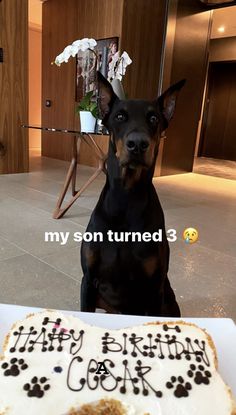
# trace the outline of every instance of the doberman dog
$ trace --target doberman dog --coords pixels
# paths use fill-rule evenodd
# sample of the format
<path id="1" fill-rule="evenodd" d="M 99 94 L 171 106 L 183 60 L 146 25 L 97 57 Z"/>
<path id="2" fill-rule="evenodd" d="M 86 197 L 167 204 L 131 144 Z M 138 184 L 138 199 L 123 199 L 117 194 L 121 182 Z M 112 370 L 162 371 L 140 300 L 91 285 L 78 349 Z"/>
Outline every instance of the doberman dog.
<path id="1" fill-rule="evenodd" d="M 84 275 L 81 286 L 81 311 L 94 312 L 97 307 L 105 309 L 109 313 L 113 313 L 176 317 L 180 316 L 180 310 L 169 282 L 167 275 L 169 263 L 169 247 L 165 230 L 164 214 L 154 187 L 152 181 L 161 133 L 166 129 L 174 113 L 177 95 L 184 84 L 185 79 L 172 86 L 155 101 L 133 100 L 120 100 L 115 94 L 110 83 L 98 72 L 99 107 L 104 124 L 110 133 L 109 147 L 107 165 L 107 179 L 87 228 L 87 232 L 100 232 L 104 235 L 103 242 L 83 242 L 81 249 L 81 261 Z M 109 230 L 115 232 L 119 235 L 123 232 L 138 233 L 142 235 L 145 232 L 153 233 L 162 230 L 162 242 L 135 240 L 130 239 L 126 242 L 111 242 L 106 234 Z"/>

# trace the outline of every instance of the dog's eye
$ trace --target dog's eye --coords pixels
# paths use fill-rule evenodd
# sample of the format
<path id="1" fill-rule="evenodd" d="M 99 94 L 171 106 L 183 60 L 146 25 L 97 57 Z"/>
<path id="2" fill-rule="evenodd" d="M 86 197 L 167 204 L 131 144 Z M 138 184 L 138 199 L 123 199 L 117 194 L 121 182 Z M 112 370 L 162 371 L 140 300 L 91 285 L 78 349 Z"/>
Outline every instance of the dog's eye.
<path id="1" fill-rule="evenodd" d="M 124 112 L 118 112 L 115 117 L 117 121 L 126 121 L 127 119 L 128 118 L 126 113 Z"/>
<path id="2" fill-rule="evenodd" d="M 149 122 L 154 125 L 155 124 L 157 124 L 158 120 L 158 118 L 156 114 L 150 114 L 148 117 Z"/>

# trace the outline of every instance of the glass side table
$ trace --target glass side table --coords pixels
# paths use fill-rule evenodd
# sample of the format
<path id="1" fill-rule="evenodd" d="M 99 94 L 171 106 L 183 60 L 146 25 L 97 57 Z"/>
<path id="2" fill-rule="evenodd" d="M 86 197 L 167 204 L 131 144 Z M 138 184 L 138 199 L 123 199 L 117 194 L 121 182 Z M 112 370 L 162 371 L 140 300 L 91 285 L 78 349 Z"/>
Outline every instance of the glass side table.
<path id="1" fill-rule="evenodd" d="M 107 159 L 107 155 L 103 151 L 96 142 L 93 137 L 93 135 L 107 135 L 109 138 L 109 134 L 86 133 L 84 132 L 73 130 L 40 126 L 36 125 L 24 125 L 23 123 L 22 128 L 36 129 L 50 132 L 72 134 L 73 136 L 73 146 L 72 157 L 68 171 L 53 214 L 53 219 L 61 219 L 64 215 L 81 195 L 96 178 L 103 172 L 106 174 L 106 169 L 105 164 Z M 88 180 L 82 186 L 79 190 L 76 190 L 76 178 L 77 168 L 78 152 L 79 145 L 81 140 L 85 142 L 95 153 L 97 157 L 98 161 L 98 166 L 96 170 Z M 70 200 L 63 207 L 62 205 L 64 200 L 70 184 L 72 188 L 72 196 Z"/>

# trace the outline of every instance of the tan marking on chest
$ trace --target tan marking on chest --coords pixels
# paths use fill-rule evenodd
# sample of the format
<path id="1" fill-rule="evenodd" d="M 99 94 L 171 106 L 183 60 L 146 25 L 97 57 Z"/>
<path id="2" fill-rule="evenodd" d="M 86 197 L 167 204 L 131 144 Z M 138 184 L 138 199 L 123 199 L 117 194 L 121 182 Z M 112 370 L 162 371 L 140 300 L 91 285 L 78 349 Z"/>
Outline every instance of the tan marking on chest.
<path id="1" fill-rule="evenodd" d="M 87 246 L 84 251 L 84 253 L 87 263 L 88 266 L 90 267 L 94 264 L 96 259 L 96 255 L 94 251 L 92 251 L 90 247 Z"/>
<path id="2" fill-rule="evenodd" d="M 145 272 L 148 276 L 152 276 L 154 273 L 156 269 L 157 263 L 157 258 L 156 256 L 152 256 L 148 258 L 143 262 L 143 267 Z"/>

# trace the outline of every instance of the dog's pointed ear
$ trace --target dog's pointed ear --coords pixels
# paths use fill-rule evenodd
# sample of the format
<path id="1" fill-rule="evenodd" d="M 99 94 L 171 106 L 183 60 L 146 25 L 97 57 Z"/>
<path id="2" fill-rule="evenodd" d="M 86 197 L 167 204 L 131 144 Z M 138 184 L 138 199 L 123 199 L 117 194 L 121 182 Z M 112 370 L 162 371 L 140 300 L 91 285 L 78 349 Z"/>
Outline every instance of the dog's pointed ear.
<path id="1" fill-rule="evenodd" d="M 161 111 L 164 116 L 167 123 L 168 125 L 174 114 L 176 105 L 176 101 L 178 96 L 178 94 L 182 87 L 185 85 L 186 81 L 187 80 L 183 79 L 170 87 L 159 97 L 157 101 Z"/>
<path id="2" fill-rule="evenodd" d="M 107 79 L 98 71 L 97 72 L 98 96 L 98 102 L 99 110 L 102 120 L 108 115 L 115 100 L 119 99 L 116 94 L 115 94 L 111 85 Z"/>

